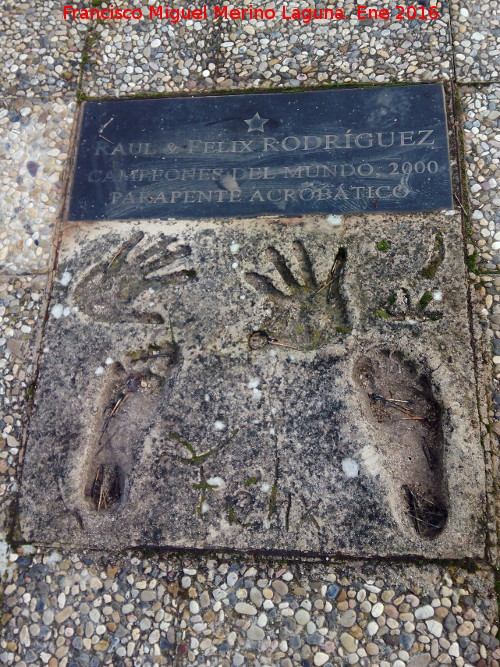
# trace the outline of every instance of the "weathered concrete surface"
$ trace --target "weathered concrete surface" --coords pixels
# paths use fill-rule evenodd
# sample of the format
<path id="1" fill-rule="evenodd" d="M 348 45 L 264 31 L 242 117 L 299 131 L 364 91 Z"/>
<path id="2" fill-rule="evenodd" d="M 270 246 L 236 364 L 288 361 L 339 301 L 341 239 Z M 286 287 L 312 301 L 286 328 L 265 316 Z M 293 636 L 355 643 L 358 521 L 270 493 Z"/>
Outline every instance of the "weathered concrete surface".
<path id="1" fill-rule="evenodd" d="M 432 557 L 484 557 L 484 461 L 479 436 L 463 254 L 458 216 L 350 216 L 338 227 L 324 217 L 292 221 L 271 219 L 207 222 L 148 222 L 71 226 L 63 239 L 27 446 L 19 516 L 22 539 L 39 543 L 116 548 L 133 545 L 318 552 L 351 555 L 417 554 Z"/>

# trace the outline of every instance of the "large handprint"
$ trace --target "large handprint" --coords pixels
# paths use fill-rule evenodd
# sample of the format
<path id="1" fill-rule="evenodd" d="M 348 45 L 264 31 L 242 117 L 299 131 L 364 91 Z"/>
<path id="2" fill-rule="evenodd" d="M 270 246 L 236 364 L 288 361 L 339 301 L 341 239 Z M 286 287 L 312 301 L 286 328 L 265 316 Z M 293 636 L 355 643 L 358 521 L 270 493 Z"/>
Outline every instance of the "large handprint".
<path id="1" fill-rule="evenodd" d="M 295 276 L 290 269 L 283 255 L 273 247 L 267 248 L 267 256 L 278 272 L 287 288 L 286 292 L 278 289 L 268 276 L 249 271 L 245 276 L 248 283 L 267 297 L 264 307 L 265 315 L 262 334 L 277 344 L 302 350 L 312 350 L 325 344 L 336 334 L 348 332 L 348 325 L 345 294 L 342 286 L 346 261 L 346 252 L 344 248 L 340 248 L 332 259 L 332 264 L 325 282 L 318 283 L 309 254 L 301 241 L 296 239 L 293 245 L 301 275 L 301 283 Z"/>
<path id="2" fill-rule="evenodd" d="M 160 235 L 160 240 L 140 253 L 134 252 L 138 245 L 143 241 L 145 234 L 140 231 L 116 249 L 115 253 L 93 268 L 77 286 L 73 296 L 80 309 L 92 318 L 100 321 L 122 323 L 127 322 L 164 323 L 164 316 L 150 308 L 151 294 L 167 287 L 181 284 L 195 277 L 196 271 L 183 269 L 166 273 L 161 271 L 175 262 L 190 255 L 192 249 L 186 245 L 174 245 L 177 239 Z M 135 301 L 144 294 L 144 307 Z"/>

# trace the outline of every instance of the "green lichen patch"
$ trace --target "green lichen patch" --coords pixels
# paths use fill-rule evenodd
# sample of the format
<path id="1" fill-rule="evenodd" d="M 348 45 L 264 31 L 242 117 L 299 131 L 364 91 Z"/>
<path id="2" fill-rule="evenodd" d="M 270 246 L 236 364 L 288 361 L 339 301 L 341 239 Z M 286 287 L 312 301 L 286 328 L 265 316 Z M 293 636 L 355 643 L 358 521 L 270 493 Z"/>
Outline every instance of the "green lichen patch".
<path id="1" fill-rule="evenodd" d="M 386 310 L 382 309 L 380 310 L 379 310 L 373 315 L 376 317 L 386 319 L 391 319 L 391 316 Z"/>
<path id="2" fill-rule="evenodd" d="M 426 307 L 433 299 L 432 293 L 428 291 L 426 291 L 422 296 L 419 301 L 419 308 L 422 310 L 426 308 Z"/>
<path id="3" fill-rule="evenodd" d="M 277 493 L 277 483 L 275 482 L 272 487 L 271 492 L 269 503 L 268 518 L 269 520 L 271 517 L 273 512 L 276 505 Z"/>

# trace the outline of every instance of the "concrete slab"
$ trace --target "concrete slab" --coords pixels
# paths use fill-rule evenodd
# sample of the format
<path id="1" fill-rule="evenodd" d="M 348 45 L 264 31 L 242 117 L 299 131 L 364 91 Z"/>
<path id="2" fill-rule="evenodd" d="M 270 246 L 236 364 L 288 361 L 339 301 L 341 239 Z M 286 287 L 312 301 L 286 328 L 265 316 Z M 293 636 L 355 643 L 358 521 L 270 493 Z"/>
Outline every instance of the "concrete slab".
<path id="1" fill-rule="evenodd" d="M 34 412 L 29 431 L 20 505 L 20 537 L 37 543 L 119 548 L 134 545 L 360 555 L 419 555 L 433 557 L 484 557 L 484 464 L 479 435 L 462 241 L 458 215 L 338 217 L 194 222 L 120 222 L 68 226 L 63 240 L 45 336 Z"/>

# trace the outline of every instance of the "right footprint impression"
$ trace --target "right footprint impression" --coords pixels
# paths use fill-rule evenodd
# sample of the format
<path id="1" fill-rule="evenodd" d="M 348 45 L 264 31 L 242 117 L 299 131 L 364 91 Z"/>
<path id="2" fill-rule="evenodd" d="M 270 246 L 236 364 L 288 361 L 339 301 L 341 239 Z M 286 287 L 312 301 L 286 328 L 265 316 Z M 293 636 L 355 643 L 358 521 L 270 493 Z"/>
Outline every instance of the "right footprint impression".
<path id="1" fill-rule="evenodd" d="M 362 391 L 362 398 L 365 408 L 363 418 L 371 421 L 375 427 L 378 447 L 384 456 L 391 476 L 400 487 L 402 500 L 416 532 L 422 537 L 435 538 L 443 529 L 447 520 L 447 496 L 443 460 L 443 438 L 441 420 L 441 409 L 434 397 L 429 379 L 425 373 L 418 370 L 415 363 L 404 358 L 401 353 L 376 348 L 368 357 L 359 358 L 354 367 L 354 379 Z"/>

